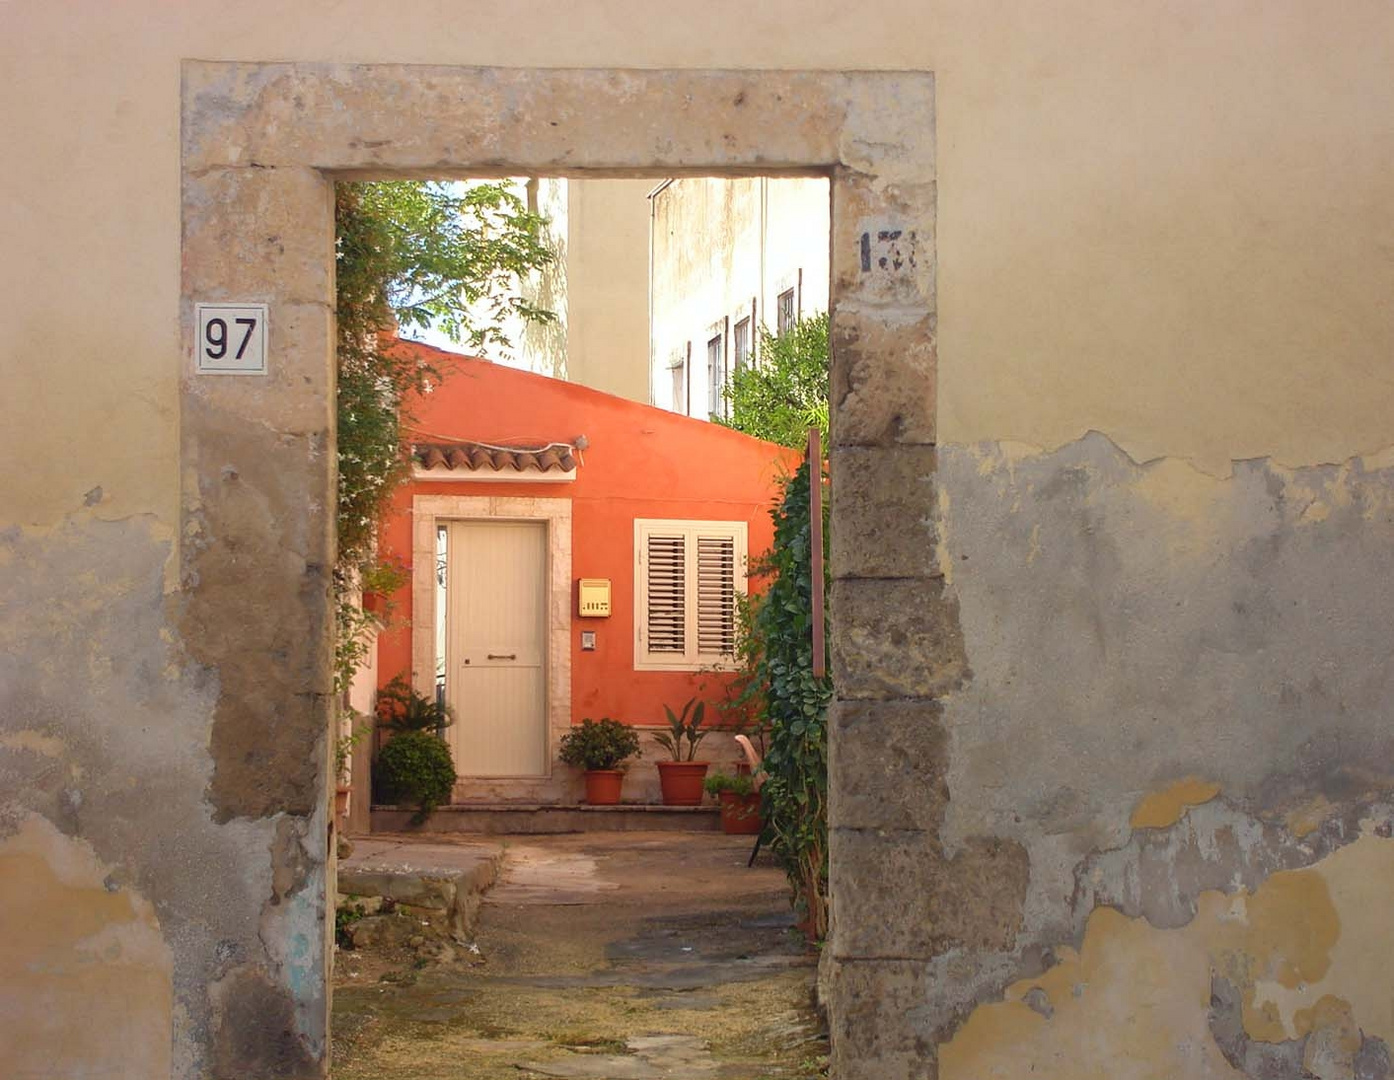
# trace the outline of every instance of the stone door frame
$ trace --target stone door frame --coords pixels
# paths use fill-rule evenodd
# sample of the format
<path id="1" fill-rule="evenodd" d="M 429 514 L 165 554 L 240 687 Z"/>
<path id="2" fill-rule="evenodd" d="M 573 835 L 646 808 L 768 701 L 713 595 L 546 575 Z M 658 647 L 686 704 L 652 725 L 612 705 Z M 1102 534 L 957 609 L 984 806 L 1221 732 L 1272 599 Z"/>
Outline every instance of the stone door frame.
<path id="1" fill-rule="evenodd" d="M 839 835 L 897 825 L 896 792 L 863 797 L 848 776 L 875 762 L 878 717 L 895 718 L 894 702 L 937 694 L 933 625 L 945 602 L 929 534 L 935 411 L 935 242 L 934 82 L 930 73 L 562 69 L 186 61 L 182 69 L 181 501 L 179 621 L 183 647 L 219 689 L 208 737 L 212 761 L 207 799 L 214 822 L 276 818 L 278 842 L 268 854 L 277 889 L 245 919 L 262 927 L 265 955 L 239 958 L 241 981 L 259 1002 L 220 1001 L 222 1015 L 266 1016 L 270 994 L 290 1029 L 255 1036 L 287 1039 L 287 1075 L 319 1075 L 326 1068 L 332 917 L 325 899 L 331 864 L 331 568 L 334 560 L 333 181 L 353 178 L 559 175 L 575 177 L 825 175 L 831 180 L 831 242 L 834 675 L 832 794 L 835 860 Z M 194 373 L 195 303 L 211 301 L 265 303 L 269 310 L 268 373 L 237 378 Z M 879 954 L 874 934 L 857 933 L 858 904 L 846 905 L 835 861 L 832 956 L 857 976 L 835 980 L 831 1004 L 835 1038 L 854 1014 L 862 1027 L 896 1022 L 886 1009 L 859 1013 L 858 992 L 908 958 Z M 853 1060 L 835 1051 L 835 1070 Z"/>

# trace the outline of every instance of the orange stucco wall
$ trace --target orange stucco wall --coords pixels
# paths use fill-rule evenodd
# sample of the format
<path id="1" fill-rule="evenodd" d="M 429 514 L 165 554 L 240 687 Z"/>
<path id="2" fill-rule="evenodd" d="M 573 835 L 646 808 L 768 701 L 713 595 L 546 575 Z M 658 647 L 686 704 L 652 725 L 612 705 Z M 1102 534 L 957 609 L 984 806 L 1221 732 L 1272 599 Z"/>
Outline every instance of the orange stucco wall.
<path id="1" fill-rule="evenodd" d="M 716 699 L 721 677 L 706 673 L 636 671 L 634 667 L 634 520 L 640 518 L 746 521 L 751 560 L 767 552 L 773 536 L 769 510 L 779 476 L 793 467 L 799 455 L 774 444 L 574 384 L 412 344 L 445 378 L 442 386 L 412 404 L 413 426 L 423 441 L 468 440 L 497 443 L 568 441 L 583 433 L 589 440 L 574 482 L 528 483 L 413 481 L 398 492 L 382 536 L 382 554 L 411 566 L 410 500 L 417 494 L 554 497 L 573 500 L 571 643 L 572 720 L 606 716 L 638 725 L 662 722 L 664 702 L 678 707 L 691 696 Z M 411 589 L 403 588 L 394 598 L 394 625 L 378 639 L 380 683 L 411 669 Z M 576 613 L 575 580 L 582 577 L 609 578 L 612 583 L 612 616 L 580 619 Z M 597 649 L 581 651 L 581 630 L 597 630 Z"/>

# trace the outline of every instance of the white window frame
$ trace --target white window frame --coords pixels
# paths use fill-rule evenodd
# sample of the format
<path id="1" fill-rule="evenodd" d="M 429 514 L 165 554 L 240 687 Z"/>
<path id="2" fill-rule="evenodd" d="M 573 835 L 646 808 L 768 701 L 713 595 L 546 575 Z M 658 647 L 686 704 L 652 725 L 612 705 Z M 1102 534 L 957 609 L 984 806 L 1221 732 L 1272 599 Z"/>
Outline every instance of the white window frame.
<path id="1" fill-rule="evenodd" d="M 722 392 L 729 378 L 730 366 L 727 336 L 727 319 L 712 324 L 708 329 L 706 370 L 707 376 L 707 407 L 708 419 L 726 418 L 729 412 Z"/>
<path id="2" fill-rule="evenodd" d="M 777 292 L 776 298 L 776 336 L 781 336 L 789 331 L 794 326 L 798 319 L 798 291 L 795 284 L 791 284 Z M 785 316 L 785 310 L 784 299 L 788 297 L 787 322 Z"/>
<path id="3" fill-rule="evenodd" d="M 691 341 L 685 347 L 674 350 L 668 368 L 670 376 L 670 411 L 687 416 L 690 411 L 691 387 L 690 371 Z"/>
<path id="4" fill-rule="evenodd" d="M 749 314 L 740 314 L 732 325 L 732 345 L 731 370 L 735 372 L 754 365 L 754 317 Z M 742 331 L 744 331 L 744 352 L 740 350 Z"/>
<path id="5" fill-rule="evenodd" d="M 714 521 L 667 519 L 635 519 L 634 544 L 635 589 L 634 626 L 634 670 L 694 671 L 703 670 L 733 670 L 735 665 L 735 656 L 703 655 L 698 652 L 697 602 L 697 540 L 703 536 L 734 539 L 735 574 L 734 589 L 736 595 L 743 596 L 748 593 L 748 523 L 744 521 Z M 647 537 L 654 534 L 684 535 L 685 578 L 684 599 L 685 630 L 684 635 L 685 649 L 681 657 L 672 652 L 650 653 L 645 639 L 648 617 Z"/>

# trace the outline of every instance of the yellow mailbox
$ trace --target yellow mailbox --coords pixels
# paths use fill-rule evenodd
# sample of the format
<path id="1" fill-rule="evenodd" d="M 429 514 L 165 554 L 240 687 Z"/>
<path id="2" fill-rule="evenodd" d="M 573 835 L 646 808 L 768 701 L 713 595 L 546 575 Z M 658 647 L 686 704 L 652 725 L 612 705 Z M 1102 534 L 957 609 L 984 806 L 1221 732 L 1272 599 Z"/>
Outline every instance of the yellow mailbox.
<path id="1" fill-rule="evenodd" d="M 579 582 L 579 613 L 581 617 L 607 617 L 611 615 L 611 583 L 610 579 L 582 578 Z"/>

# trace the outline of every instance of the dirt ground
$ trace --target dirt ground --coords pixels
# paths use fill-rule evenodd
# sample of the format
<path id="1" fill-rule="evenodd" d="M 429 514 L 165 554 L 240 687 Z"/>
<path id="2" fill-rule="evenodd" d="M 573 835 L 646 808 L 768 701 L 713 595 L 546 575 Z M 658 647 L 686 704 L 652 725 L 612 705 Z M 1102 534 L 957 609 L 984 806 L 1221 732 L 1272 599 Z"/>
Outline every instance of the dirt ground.
<path id="1" fill-rule="evenodd" d="M 817 956 L 793 928 L 782 871 L 765 862 L 747 870 L 750 839 L 702 833 L 596 833 L 508 839 L 502 873 L 480 912 L 474 945 L 449 962 L 423 964 L 409 953 L 338 952 L 333 1016 L 335 1080 L 528 1080 L 550 1076 L 603 1080 L 750 1080 L 823 1076 L 827 1048 L 811 1003 Z"/>

